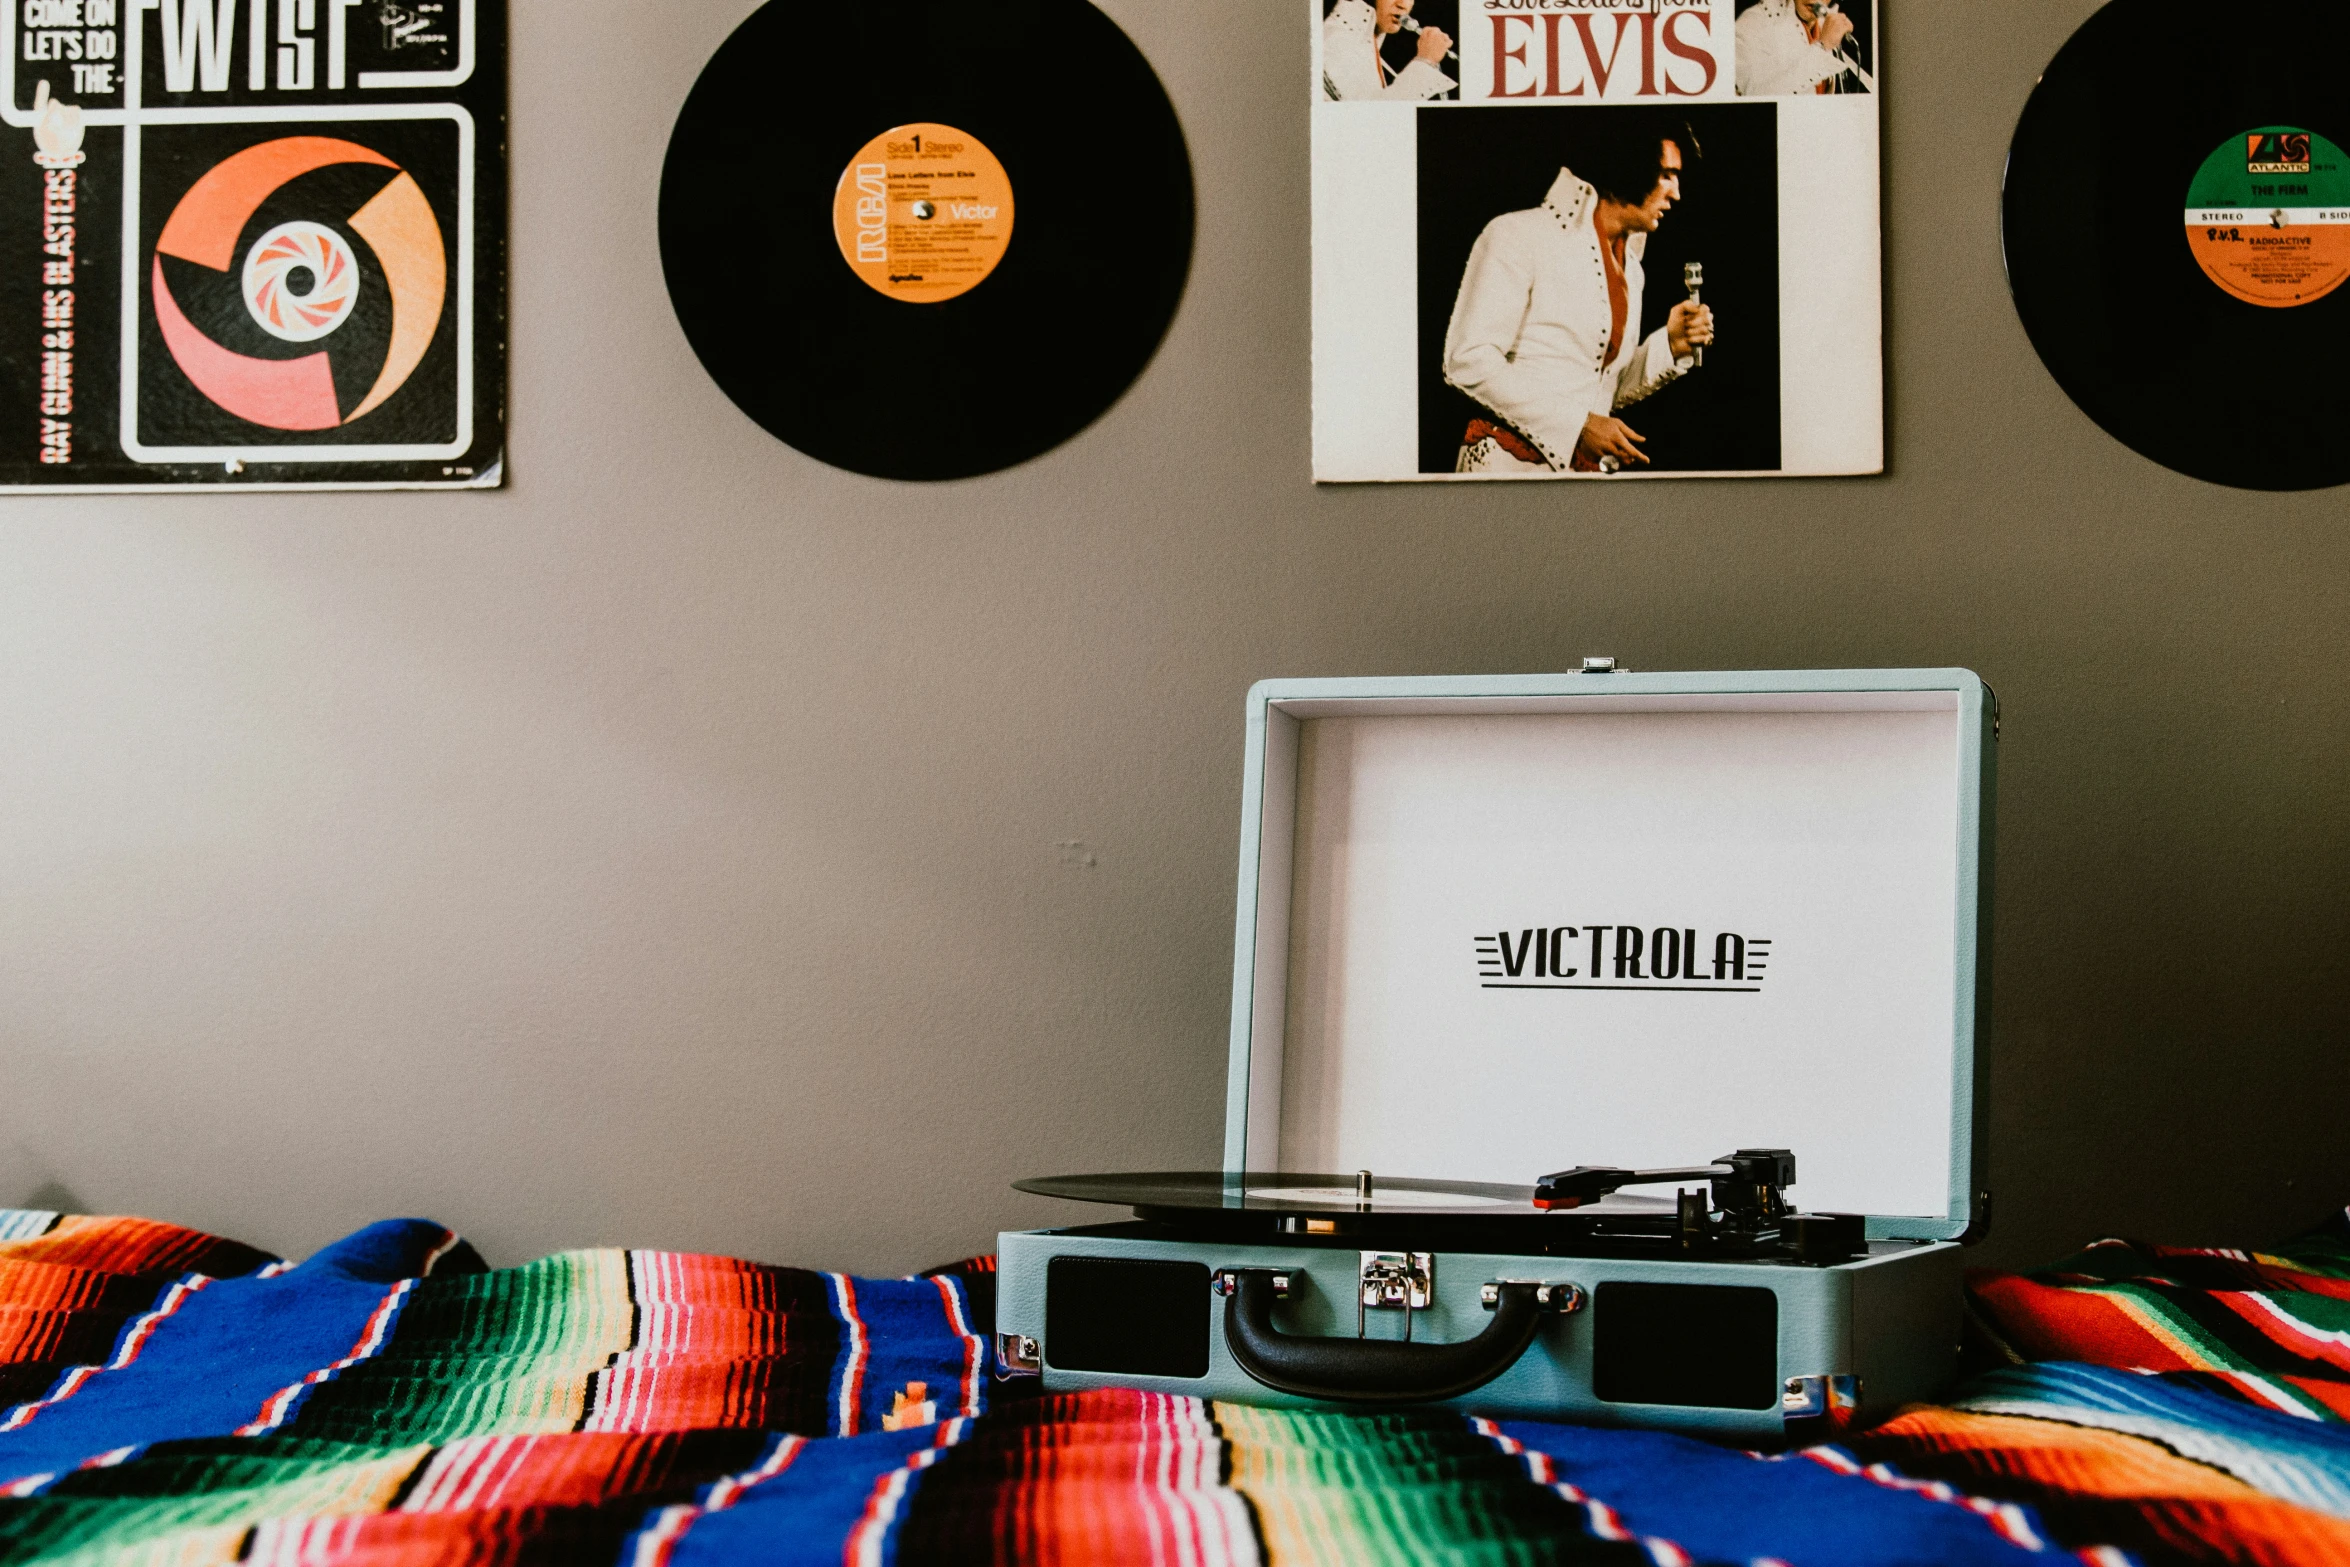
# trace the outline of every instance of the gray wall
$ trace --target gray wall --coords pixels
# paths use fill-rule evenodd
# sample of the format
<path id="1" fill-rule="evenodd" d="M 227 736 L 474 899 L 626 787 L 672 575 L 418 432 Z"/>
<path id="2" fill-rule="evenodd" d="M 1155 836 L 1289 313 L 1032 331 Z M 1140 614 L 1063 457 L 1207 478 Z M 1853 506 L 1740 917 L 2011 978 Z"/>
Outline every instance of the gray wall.
<path id="1" fill-rule="evenodd" d="M 1598 651 L 1653 669 L 1964 663 L 2005 699 L 1994 1098 L 1999 1227 L 1986 1258 L 2023 1261 L 2117 1229 L 2182 1241 L 2268 1239 L 2343 1202 L 2345 882 L 2344 500 L 2238 494 L 2171 476 L 2104 438 L 2040 370 L 2005 300 L 1996 213 L 2006 137 L 2038 71 L 2090 3 L 1893 4 L 1888 149 L 1892 473 L 1873 481 L 1316 491 L 1308 477 L 1305 28 L 1290 4 L 1106 2 L 1162 70 L 1192 139 L 1202 203 L 1196 276 L 1166 350 L 1128 399 L 1082 439 L 1014 473 L 936 489 L 874 483 L 807 462 L 745 421 L 699 371 L 669 315 L 654 239 L 656 182 L 674 106 L 750 0 L 516 0 L 512 485 L 500 494 L 0 500 L 0 1198 L 161 1215 L 299 1254 L 376 1216 L 424 1212 L 464 1229 L 501 1262 L 589 1242 L 713 1249 L 814 1265 L 895 1271 L 987 1247 L 995 1229 L 1074 1213 L 1005 1189 L 1021 1173 L 1212 1164 L 1219 1150 L 1244 688 L 1260 675 L 1551 670 Z"/>

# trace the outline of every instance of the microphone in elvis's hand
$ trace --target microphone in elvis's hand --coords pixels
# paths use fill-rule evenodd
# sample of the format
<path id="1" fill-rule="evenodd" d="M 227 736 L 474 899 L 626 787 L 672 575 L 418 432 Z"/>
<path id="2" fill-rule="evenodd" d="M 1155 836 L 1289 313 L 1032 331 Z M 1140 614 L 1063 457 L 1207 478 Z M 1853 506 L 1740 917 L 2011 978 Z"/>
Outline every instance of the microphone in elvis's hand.
<path id="1" fill-rule="evenodd" d="M 1406 32 L 1416 37 L 1422 33 L 1422 25 L 1413 17 L 1406 15 L 1400 19 L 1400 27 Z M 1457 63 L 1459 59 L 1457 49 L 1447 49 L 1445 56 L 1445 61 Z"/>
<path id="2" fill-rule="evenodd" d="M 1702 263 L 1690 262 L 1684 266 L 1684 280 L 1690 305 L 1701 304 L 1701 293 L 1704 283 L 1704 269 Z M 1703 368 L 1706 350 L 1702 344 L 1693 345 L 1693 363 L 1696 368 Z"/>

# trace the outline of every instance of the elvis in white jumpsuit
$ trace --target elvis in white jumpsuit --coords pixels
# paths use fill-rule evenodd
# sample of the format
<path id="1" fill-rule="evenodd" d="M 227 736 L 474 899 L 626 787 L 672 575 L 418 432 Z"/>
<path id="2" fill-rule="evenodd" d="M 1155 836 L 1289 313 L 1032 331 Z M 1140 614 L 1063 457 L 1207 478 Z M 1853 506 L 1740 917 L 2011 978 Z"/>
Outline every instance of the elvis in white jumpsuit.
<path id="1" fill-rule="evenodd" d="M 1381 45 L 1399 29 L 1413 7 L 1411 0 L 1339 0 L 1323 23 L 1324 94 L 1331 99 L 1384 99 L 1392 101 L 1415 101 L 1440 97 L 1457 85 L 1441 68 L 1452 41 L 1441 31 L 1431 27 L 1421 32 L 1417 54 L 1400 72 L 1391 71 L 1380 54 Z"/>
<path id="2" fill-rule="evenodd" d="M 1838 52 L 1853 30 L 1850 19 L 1814 0 L 1761 0 L 1737 18 L 1735 26 L 1735 89 L 1741 96 L 1786 96 L 1830 92 L 1854 63 Z"/>
<path id="3" fill-rule="evenodd" d="M 1612 471 L 1649 460 L 1637 447 L 1644 438 L 1615 416 L 1695 368 L 1695 349 L 1714 340 L 1711 308 L 1681 301 L 1661 329 L 1635 341 L 1644 290 L 1642 259 L 1648 236 L 1680 195 L 1681 142 L 1655 137 L 1591 159 L 1592 181 L 1562 168 L 1541 207 L 1503 214 L 1488 225 L 1471 251 L 1445 339 L 1443 370 L 1447 381 L 1492 412 L 1465 430 L 1456 472 L 1493 474 Z"/>

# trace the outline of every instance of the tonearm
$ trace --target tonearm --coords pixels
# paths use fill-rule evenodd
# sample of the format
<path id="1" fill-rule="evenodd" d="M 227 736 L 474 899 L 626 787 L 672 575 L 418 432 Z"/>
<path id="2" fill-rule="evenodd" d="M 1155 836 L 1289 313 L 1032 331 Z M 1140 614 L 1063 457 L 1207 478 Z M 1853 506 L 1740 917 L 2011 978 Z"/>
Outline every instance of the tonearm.
<path id="1" fill-rule="evenodd" d="M 1535 1188 L 1534 1206 L 1547 1209 L 1571 1209 L 1602 1200 L 1622 1187 L 1703 1181 L 1711 1183 L 1714 1205 L 1725 1211 L 1751 1220 L 1769 1222 L 1788 1212 L 1784 1189 L 1796 1183 L 1796 1159 L 1792 1151 L 1783 1149 L 1743 1149 L 1703 1166 L 1649 1170 L 1580 1166 L 1541 1177 Z"/>

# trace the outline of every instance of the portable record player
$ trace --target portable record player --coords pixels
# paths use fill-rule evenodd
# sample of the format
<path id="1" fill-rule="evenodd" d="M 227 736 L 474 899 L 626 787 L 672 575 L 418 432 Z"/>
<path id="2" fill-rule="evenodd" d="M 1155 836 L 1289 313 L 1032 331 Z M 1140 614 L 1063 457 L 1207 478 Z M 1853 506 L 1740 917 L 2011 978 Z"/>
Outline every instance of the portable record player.
<path id="1" fill-rule="evenodd" d="M 999 1237 L 998 1375 L 1040 1375 L 1053 1391 L 1119 1386 L 1297 1408 L 1448 1403 L 1488 1413 L 1664 1427 L 1758 1442 L 1877 1417 L 1936 1390 L 1956 1369 L 1962 1251 L 1988 1223 L 1981 1107 L 1995 699 L 1965 670 L 1636 675 L 1592 659 L 1578 676 L 1263 682 L 1250 697 L 1224 1169 L 1021 1181 L 1028 1192 L 1131 1209 L 1132 1217 Z"/>

